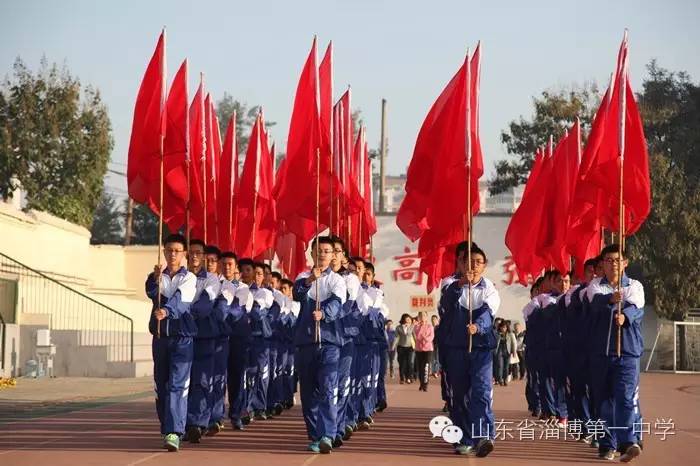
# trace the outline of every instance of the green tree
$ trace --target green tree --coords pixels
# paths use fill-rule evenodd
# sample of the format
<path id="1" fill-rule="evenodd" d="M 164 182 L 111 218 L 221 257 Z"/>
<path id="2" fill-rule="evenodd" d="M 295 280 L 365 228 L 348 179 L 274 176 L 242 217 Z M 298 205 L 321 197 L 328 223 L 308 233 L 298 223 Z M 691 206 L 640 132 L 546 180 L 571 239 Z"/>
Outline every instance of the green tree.
<path id="1" fill-rule="evenodd" d="M 75 223 L 88 227 L 92 224 L 92 216 L 100 200 L 104 177 L 113 143 L 107 110 L 98 91 L 89 86 L 85 87 L 64 68 L 59 69 L 56 64 L 49 66 L 44 57 L 38 72 L 33 74 L 19 58 L 15 61 L 12 78 L 6 78 L 0 87 L 0 195 L 6 200 L 15 188 L 12 181 L 14 177 L 26 192 L 28 209 L 43 210 Z"/>
<path id="2" fill-rule="evenodd" d="M 643 90 L 638 99 L 649 149 L 652 190 L 652 210 L 645 224 L 628 242 L 630 256 L 643 270 L 648 301 L 653 304 L 658 315 L 673 320 L 685 320 L 689 308 L 700 306 L 700 298 L 697 291 L 700 287 L 700 271 L 697 266 L 700 261 L 700 171 L 697 161 L 700 157 L 700 87 L 684 72 L 676 73 L 660 68 L 653 60 L 648 66 L 649 77 L 643 82 Z"/>
<path id="3" fill-rule="evenodd" d="M 145 204 L 134 204 L 133 208 L 132 227 L 132 236 L 130 244 L 137 245 L 153 245 L 158 244 L 158 235 L 159 219 Z M 167 225 L 163 224 L 163 237 L 167 236 L 169 232 Z M 128 203 L 128 199 L 126 199 L 124 209 L 126 210 Z"/>
<path id="4" fill-rule="evenodd" d="M 236 137 L 238 144 L 239 153 L 245 155 L 251 130 L 255 122 L 255 118 L 260 110 L 261 106 L 254 106 L 249 108 L 246 103 L 236 100 L 229 94 L 225 92 L 223 96 L 217 103 L 216 108 L 217 116 L 219 120 L 220 130 L 223 139 L 230 118 L 236 111 Z M 269 128 L 277 124 L 273 121 L 265 121 L 265 127 Z"/>
<path id="5" fill-rule="evenodd" d="M 123 232 L 122 221 L 123 213 L 119 211 L 115 198 L 107 192 L 105 190 L 94 213 L 91 229 L 91 244 L 123 244 Z"/>
<path id="6" fill-rule="evenodd" d="M 544 91 L 541 96 L 533 98 L 534 113 L 528 120 L 522 117 L 509 123 L 508 128 L 501 132 L 501 142 L 505 145 L 507 153 L 513 158 L 496 162 L 496 176 L 489 182 L 490 194 L 497 194 L 525 183 L 531 168 L 536 150 L 547 143 L 551 134 L 555 141 L 563 135 L 565 130 L 571 127 L 578 116 L 582 126 L 582 138 L 588 133 L 592 119 L 600 99 L 596 83 L 587 83 L 582 86 L 574 86 L 570 88 Z"/>

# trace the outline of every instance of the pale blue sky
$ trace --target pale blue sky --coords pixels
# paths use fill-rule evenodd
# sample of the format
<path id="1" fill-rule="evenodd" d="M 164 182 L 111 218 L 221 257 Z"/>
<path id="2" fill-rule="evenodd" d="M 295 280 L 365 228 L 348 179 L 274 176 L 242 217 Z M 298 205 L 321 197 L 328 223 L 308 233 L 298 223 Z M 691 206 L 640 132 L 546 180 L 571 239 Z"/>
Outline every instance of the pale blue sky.
<path id="1" fill-rule="evenodd" d="M 362 110 L 372 148 L 379 144 L 381 98 L 389 102 L 389 174 L 402 174 L 409 162 L 418 129 L 430 105 L 462 61 L 466 49 L 480 39 L 483 44 L 481 119 L 482 142 L 488 171 L 505 153 L 498 136 L 509 120 L 531 113 L 531 98 L 546 88 L 590 80 L 605 83 L 615 63 L 617 50 L 625 27 L 630 29 L 632 85 L 638 89 L 646 73 L 645 66 L 653 57 L 665 68 L 688 71 L 695 80 L 700 79 L 700 2 L 690 0 L 662 1 L 491 1 L 367 1 L 166 1 L 32 1 L 3 1 L 0 19 L 0 74 L 9 73 L 16 56 L 20 56 L 35 70 L 43 53 L 50 61 L 65 62 L 76 77 L 99 88 L 109 109 L 115 140 L 112 168 L 124 170 L 136 91 L 163 24 L 168 28 L 169 82 L 183 58 L 190 59 L 190 94 L 194 91 L 199 70 L 205 72 L 209 89 L 217 99 L 226 91 L 241 101 L 264 106 L 267 119 L 278 122 L 271 135 L 284 146 L 298 76 L 314 35 L 318 34 L 322 53 L 329 38 L 334 41 L 336 99 L 349 83 L 353 89 L 353 106 Z M 118 192 L 125 192 L 125 180 L 110 176 L 108 183 Z"/>

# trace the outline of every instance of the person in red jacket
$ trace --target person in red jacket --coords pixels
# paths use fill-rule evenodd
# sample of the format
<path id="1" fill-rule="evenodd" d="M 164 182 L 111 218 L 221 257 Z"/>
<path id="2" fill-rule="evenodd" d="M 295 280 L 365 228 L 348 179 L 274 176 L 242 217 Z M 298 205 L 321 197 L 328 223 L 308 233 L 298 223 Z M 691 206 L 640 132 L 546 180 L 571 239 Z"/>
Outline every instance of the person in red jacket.
<path id="1" fill-rule="evenodd" d="M 428 321 L 426 312 L 421 311 L 418 315 L 418 322 L 414 327 L 414 333 L 416 345 L 416 365 L 418 369 L 420 383 L 419 390 L 427 392 L 429 382 L 431 357 L 433 350 L 434 328 L 432 324 Z"/>

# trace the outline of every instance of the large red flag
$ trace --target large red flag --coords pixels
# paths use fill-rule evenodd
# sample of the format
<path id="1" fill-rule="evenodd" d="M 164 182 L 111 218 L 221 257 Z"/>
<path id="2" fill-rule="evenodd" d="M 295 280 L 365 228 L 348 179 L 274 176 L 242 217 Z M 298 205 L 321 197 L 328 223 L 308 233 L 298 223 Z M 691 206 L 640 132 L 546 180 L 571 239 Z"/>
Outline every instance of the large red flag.
<path id="1" fill-rule="evenodd" d="M 316 215 L 316 189 L 319 173 L 324 173 L 323 166 L 320 172 L 316 169 L 317 153 L 321 147 L 321 141 L 318 73 L 316 55 L 316 40 L 315 38 L 301 74 L 296 93 L 288 137 L 284 176 L 278 176 L 274 190 L 277 213 L 280 219 L 286 221 L 288 229 L 303 241 L 308 241 L 316 232 L 303 227 L 309 222 L 298 222 L 300 216 L 315 223 Z M 320 215 L 321 229 L 325 228 L 324 221 L 329 218 L 329 213 L 322 210 Z M 331 167 L 326 162 L 327 172 Z"/>
<path id="2" fill-rule="evenodd" d="M 279 230 L 277 236 L 275 246 L 275 250 L 278 260 L 277 268 L 284 271 L 286 276 L 293 280 L 302 272 L 308 270 L 306 256 L 306 244 L 293 234 L 287 231 L 284 222 L 280 222 L 283 229 Z"/>
<path id="3" fill-rule="evenodd" d="M 236 252 L 242 257 L 257 257 L 267 250 L 274 247 L 274 242 L 277 223 L 274 210 L 272 190 L 272 164 L 262 128 L 262 119 L 259 114 L 254 124 L 248 147 L 241 178 L 237 206 L 238 215 L 236 226 Z"/>
<path id="4" fill-rule="evenodd" d="M 206 162 L 207 143 L 206 124 L 205 120 L 206 116 L 204 103 L 205 99 L 203 79 L 201 79 L 198 89 L 189 108 L 190 136 L 190 212 L 192 236 L 198 239 L 204 240 L 205 206 L 204 186 L 207 179 Z"/>
<path id="5" fill-rule="evenodd" d="M 150 199 L 153 193 L 152 184 L 159 186 L 162 139 L 165 135 L 165 106 L 166 80 L 165 43 L 165 30 L 160 35 L 156 48 L 147 68 L 140 86 L 135 105 L 131 136 L 128 154 L 127 174 L 128 192 L 130 197 L 136 202 L 143 204 L 154 202 L 156 206 L 159 202 L 159 195 L 154 200 Z"/>
<path id="6" fill-rule="evenodd" d="M 480 68 L 480 46 L 474 56 L 470 61 L 468 54 L 463 65 L 447 85 L 430 110 L 419 132 L 413 156 L 407 173 L 406 194 L 398 212 L 396 222 L 403 233 L 413 241 L 419 239 L 419 254 L 422 258 L 420 270 L 428 275 L 428 291 L 436 286 L 440 279 L 454 271 L 454 247 L 467 237 L 467 188 L 471 184 L 472 201 L 471 214 L 477 213 L 479 206 L 478 181 L 483 172 L 483 164 L 478 134 L 478 88 Z M 450 215 L 445 215 L 445 202 L 450 204 Z"/>
<path id="7" fill-rule="evenodd" d="M 651 209 L 651 195 L 647 148 L 641 118 L 630 83 L 628 68 L 628 51 L 627 34 L 625 34 L 618 57 L 616 78 L 605 120 L 601 143 L 591 167 L 585 178 L 602 191 L 602 200 L 605 213 L 602 219 L 603 226 L 613 231 L 619 230 L 620 177 L 621 165 L 623 170 L 622 198 L 624 206 L 624 230 L 627 237 L 638 230 L 646 219 Z"/>
<path id="8" fill-rule="evenodd" d="M 551 181 L 550 176 L 551 166 L 549 154 L 542 150 L 536 154 L 520 205 L 511 218 L 506 234 L 505 242 L 510 251 L 517 268 L 519 280 L 522 284 L 527 284 L 528 276 L 537 277 L 545 264 L 538 256 L 535 244 L 538 237 L 544 202 L 548 185 Z"/>
<path id="9" fill-rule="evenodd" d="M 532 167 L 525 186 L 521 202 L 511 218 L 506 232 L 505 243 L 511 253 L 517 269 L 519 282 L 524 285 L 528 284 L 528 274 L 526 261 L 528 256 L 535 253 L 531 245 L 533 242 L 530 230 L 530 226 L 535 219 L 529 217 L 529 206 L 533 202 L 532 193 L 544 164 L 544 153 L 538 149 L 533 162 Z"/>
<path id="10" fill-rule="evenodd" d="M 188 73 L 187 59 L 185 59 L 175 76 L 169 91 L 166 106 L 166 133 L 164 141 L 163 159 L 164 164 L 163 219 L 171 231 L 178 231 L 185 222 L 185 211 L 189 195 L 187 179 L 187 172 L 189 160 L 188 107 L 189 103 L 187 87 Z M 150 187 L 149 206 L 155 214 L 159 215 L 159 183 L 152 183 Z"/>
<path id="11" fill-rule="evenodd" d="M 207 229 L 207 233 L 204 240 L 207 244 L 218 245 L 217 214 L 216 200 L 217 198 L 217 167 L 221 146 L 215 114 L 214 108 L 211 95 L 207 94 L 205 101 L 205 121 L 206 143 L 206 157 L 205 161 L 206 173 L 205 193 L 206 197 L 206 209 L 207 215 L 206 219 Z"/>
<path id="12" fill-rule="evenodd" d="M 543 211 L 543 222 L 540 232 L 540 240 L 537 246 L 539 255 L 563 274 L 571 269 L 571 257 L 566 247 L 567 234 L 569 223 L 569 211 L 575 191 L 576 178 L 578 173 L 580 157 L 580 126 L 578 118 L 570 132 L 567 132 L 557 145 L 553 159 L 552 175 L 549 184 L 546 203 L 546 207 Z"/>
<path id="13" fill-rule="evenodd" d="M 228 123 L 225 134 L 221 160 L 220 175 L 218 182 L 217 209 L 219 246 L 222 251 L 234 251 L 235 247 L 234 240 L 235 212 L 235 207 L 236 203 L 235 198 L 239 183 L 238 176 L 238 150 L 236 136 L 236 113 L 234 112 Z"/>

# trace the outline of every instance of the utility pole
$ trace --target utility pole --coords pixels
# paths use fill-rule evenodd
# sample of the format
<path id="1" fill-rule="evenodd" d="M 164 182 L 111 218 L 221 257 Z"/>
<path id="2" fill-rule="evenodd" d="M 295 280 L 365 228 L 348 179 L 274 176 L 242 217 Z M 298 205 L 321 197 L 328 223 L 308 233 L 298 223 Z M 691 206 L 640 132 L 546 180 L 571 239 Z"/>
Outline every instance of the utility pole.
<path id="1" fill-rule="evenodd" d="M 385 166 L 387 154 L 387 144 L 386 121 L 387 102 L 386 99 L 382 99 L 381 125 L 380 164 L 380 175 L 379 198 L 379 213 L 385 213 Z"/>
<path id="2" fill-rule="evenodd" d="M 134 201 L 129 196 L 126 213 L 125 228 L 125 232 L 124 245 L 126 246 L 130 245 L 131 240 L 132 236 L 133 210 L 134 206 Z"/>

